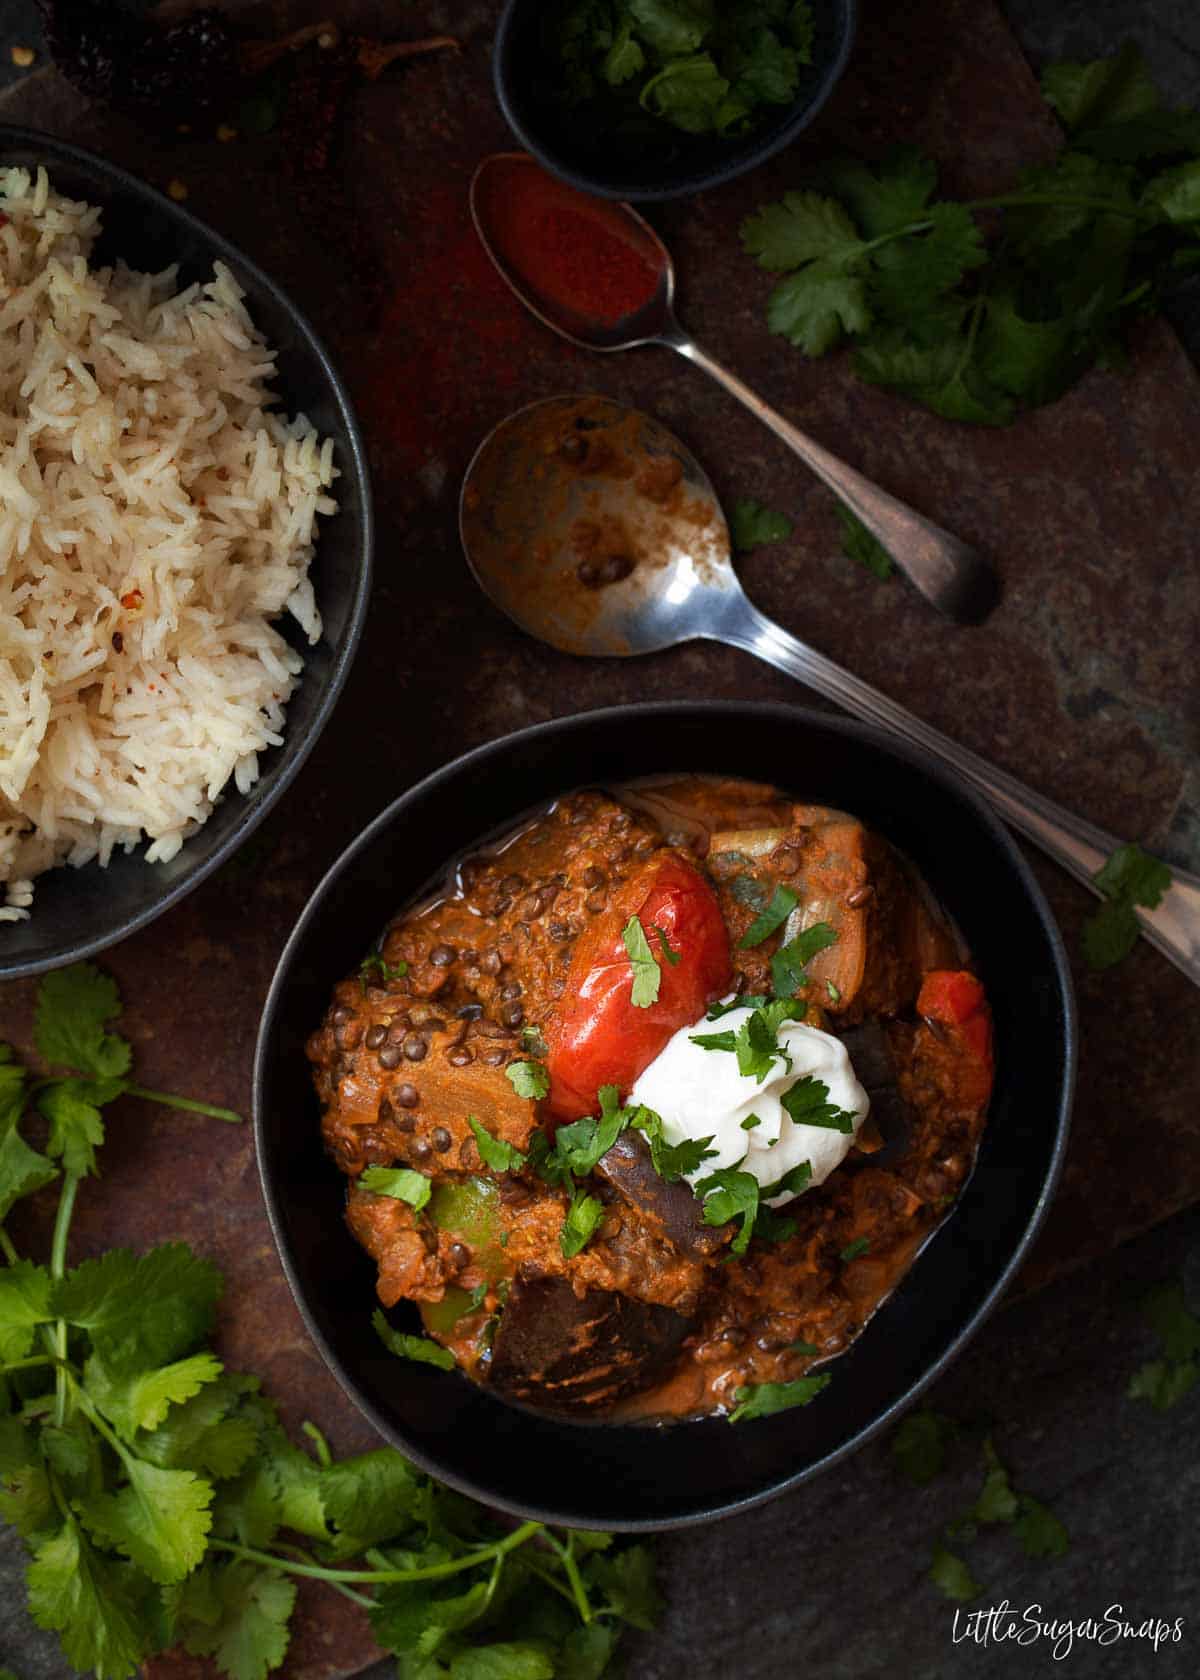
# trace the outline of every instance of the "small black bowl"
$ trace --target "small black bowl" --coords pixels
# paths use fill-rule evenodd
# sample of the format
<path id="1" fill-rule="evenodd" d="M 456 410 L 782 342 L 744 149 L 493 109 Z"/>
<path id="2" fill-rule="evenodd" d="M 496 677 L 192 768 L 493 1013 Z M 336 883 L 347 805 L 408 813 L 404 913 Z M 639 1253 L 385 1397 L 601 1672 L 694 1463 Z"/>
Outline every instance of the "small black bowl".
<path id="1" fill-rule="evenodd" d="M 264 1196 L 280 1257 L 301 1312 L 329 1368 L 380 1433 L 425 1470 L 469 1495 L 515 1514 L 570 1525 L 634 1531 L 684 1526 L 746 1509 L 800 1483 L 847 1455 L 898 1415 L 965 1346 L 1012 1279 L 1045 1215 L 1065 1147 L 1075 1065 L 1075 1010 L 1066 958 L 1050 910 L 1015 845 L 994 815 L 933 761 L 861 724 L 780 705 L 680 703 L 618 708 L 540 725 L 475 750 L 403 794 L 350 846 L 315 891 L 280 959 L 262 1019 L 254 1072 L 254 1122 Z M 975 1171 L 958 1203 L 897 1290 L 832 1369 L 834 1381 L 815 1405 L 739 1426 L 714 1418 L 662 1428 L 570 1423 L 510 1408 L 460 1375 L 400 1361 L 385 1351 L 371 1327 L 376 1270 L 344 1226 L 344 1182 L 323 1154 L 304 1041 L 323 1016 L 333 985 L 359 962 L 391 916 L 484 836 L 581 783 L 612 784 L 660 772 L 716 772 L 773 782 L 808 801 L 849 809 L 885 834 L 912 858 L 967 936 L 995 1013 L 999 1075 Z"/>
<path id="2" fill-rule="evenodd" d="M 287 618 L 276 626 L 305 656 L 305 669 L 288 706 L 283 745 L 260 755 L 260 777 L 246 797 L 229 788 L 203 827 L 165 864 L 144 863 L 145 842 L 131 854 L 115 853 L 108 866 L 58 867 L 37 877 L 30 920 L 0 924 L 0 979 L 33 974 L 98 953 L 150 922 L 200 883 L 249 837 L 295 776 L 324 727 L 348 673 L 364 623 L 370 583 L 373 523 L 366 456 L 347 390 L 312 326 L 276 284 L 224 238 L 170 199 L 94 154 L 39 132 L 0 124 L 0 167 L 47 168 L 53 190 L 103 208 L 102 233 L 94 254 L 97 264 L 123 259 L 129 266 L 153 272 L 178 262 L 181 285 L 211 278 L 214 260 L 225 262 L 243 289 L 251 317 L 278 354 L 274 387 L 287 413 L 304 412 L 322 435 L 335 442 L 337 515 L 322 522 L 311 575 L 325 631 L 313 648 Z"/>
<path id="3" fill-rule="evenodd" d="M 597 196 L 634 201 L 667 200 L 714 188 L 745 174 L 793 141 L 816 118 L 845 69 L 856 31 L 858 0 L 813 0 L 815 29 L 812 64 L 803 68 L 796 97 L 789 105 L 764 107 L 751 133 L 735 138 L 687 135 L 652 117 L 632 135 L 599 134 L 557 103 L 543 80 L 544 57 L 539 27 L 547 12 L 547 0 L 508 0 L 494 42 L 493 71 L 496 94 L 505 117 L 520 142 L 544 167 L 577 188 Z"/>

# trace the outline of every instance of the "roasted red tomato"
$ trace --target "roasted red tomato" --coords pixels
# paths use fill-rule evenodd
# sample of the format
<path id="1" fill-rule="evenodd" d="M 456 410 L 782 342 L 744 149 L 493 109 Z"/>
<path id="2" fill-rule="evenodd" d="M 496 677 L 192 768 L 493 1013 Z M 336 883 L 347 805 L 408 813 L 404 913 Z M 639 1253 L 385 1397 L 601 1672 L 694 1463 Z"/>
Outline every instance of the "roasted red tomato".
<path id="1" fill-rule="evenodd" d="M 982 1106 L 990 1096 L 994 1070 L 991 1011 L 982 985 L 976 976 L 966 971 L 934 970 L 925 975 L 917 1002 L 917 1013 L 949 1030 L 950 1038 L 962 1047 L 961 1093 L 966 1100 Z"/>
<path id="2" fill-rule="evenodd" d="M 607 1084 L 619 1086 L 623 1096 L 678 1029 L 699 1019 L 710 1002 L 730 990 L 732 971 L 729 937 L 715 893 L 704 875 L 675 853 L 653 860 L 623 888 L 618 903 L 590 927 L 576 945 L 561 1004 L 545 1030 L 550 1086 L 548 1106 L 557 1117 L 570 1120 L 596 1111 L 598 1089 Z M 657 1001 L 640 1008 L 632 1002 L 634 970 L 621 933 L 633 915 L 638 917 L 660 970 Z M 671 955 L 663 950 L 662 934 Z"/>

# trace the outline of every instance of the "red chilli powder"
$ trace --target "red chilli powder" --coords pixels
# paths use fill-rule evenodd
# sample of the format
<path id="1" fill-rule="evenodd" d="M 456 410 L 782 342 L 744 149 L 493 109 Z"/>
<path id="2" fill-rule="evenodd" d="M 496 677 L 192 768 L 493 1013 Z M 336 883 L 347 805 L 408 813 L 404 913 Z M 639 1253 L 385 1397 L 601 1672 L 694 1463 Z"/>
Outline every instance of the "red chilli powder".
<path id="1" fill-rule="evenodd" d="M 614 326 L 649 303 L 658 289 L 660 270 L 649 238 L 638 244 L 639 229 L 629 227 L 618 212 L 567 187 L 524 160 L 513 159 L 508 166 L 494 166 L 484 206 L 487 232 L 498 257 L 520 283 L 551 307 L 606 326 Z"/>

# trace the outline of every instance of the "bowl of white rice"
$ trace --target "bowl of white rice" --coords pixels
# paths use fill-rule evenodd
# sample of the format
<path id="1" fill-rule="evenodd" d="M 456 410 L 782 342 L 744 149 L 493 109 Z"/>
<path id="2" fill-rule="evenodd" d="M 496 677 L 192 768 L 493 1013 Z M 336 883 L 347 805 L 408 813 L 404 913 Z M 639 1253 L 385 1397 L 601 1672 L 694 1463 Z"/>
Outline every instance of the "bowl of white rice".
<path id="1" fill-rule="evenodd" d="M 328 719 L 359 640 L 368 599 L 372 526 L 365 455 L 347 393 L 314 330 L 272 281 L 216 233 L 171 201 L 103 160 L 44 135 L 0 126 L 0 976 L 26 975 L 97 952 L 143 925 L 200 882 L 244 841 L 287 787 Z"/>

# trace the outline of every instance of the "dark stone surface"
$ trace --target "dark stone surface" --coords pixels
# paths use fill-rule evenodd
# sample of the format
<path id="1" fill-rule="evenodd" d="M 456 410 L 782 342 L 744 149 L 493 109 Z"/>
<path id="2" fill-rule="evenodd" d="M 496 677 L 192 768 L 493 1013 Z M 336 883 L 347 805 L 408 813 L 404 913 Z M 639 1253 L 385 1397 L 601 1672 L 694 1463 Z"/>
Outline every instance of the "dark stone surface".
<path id="1" fill-rule="evenodd" d="M 662 353 L 592 363 L 528 323 L 480 260 L 462 210 L 472 160 L 505 139 L 485 92 L 490 4 L 391 6 L 314 1 L 255 8 L 276 25 L 333 11 L 389 33 L 453 28 L 468 46 L 462 59 L 421 63 L 357 94 L 337 189 L 303 197 L 272 139 L 220 148 L 206 135 L 163 148 L 80 102 L 44 69 L 18 73 L 1 109 L 97 147 L 159 182 L 186 180 L 192 205 L 265 262 L 318 320 L 350 377 L 372 440 L 381 525 L 378 586 L 366 643 L 337 717 L 290 799 L 245 856 L 165 920 L 105 959 L 123 986 L 142 1079 L 245 1107 L 256 1013 L 283 937 L 324 865 L 391 794 L 464 747 L 528 721 L 614 700 L 700 693 L 795 699 L 796 687 L 730 650 L 695 646 L 619 668 L 573 662 L 524 641 L 474 594 L 457 553 L 452 512 L 460 470 L 484 430 L 521 401 L 587 385 L 655 410 L 699 451 L 725 495 L 754 494 L 797 517 L 794 543 L 750 557 L 743 573 L 763 608 L 944 728 L 1117 831 L 1141 837 L 1195 867 L 1200 853 L 1195 737 L 1197 385 L 1168 331 L 1147 328 L 1127 374 L 1090 376 L 1076 393 L 1006 434 L 956 429 L 856 385 L 837 362 L 806 364 L 768 340 L 761 320 L 766 284 L 736 253 L 734 229 L 745 209 L 793 183 L 794 156 L 740 186 L 662 215 L 683 273 L 683 314 L 698 335 L 815 433 L 998 558 L 1009 592 L 994 622 L 968 634 L 941 625 L 897 583 L 882 589 L 840 559 L 831 502 L 754 422 Z M 990 1535 L 970 1557 L 991 1601 L 1040 1599 L 1048 1615 L 1083 1617 L 1121 1599 L 1134 1619 L 1199 1613 L 1188 1511 L 1195 1498 L 1197 1396 L 1163 1420 L 1121 1398 L 1141 1351 L 1134 1286 L 1189 1261 L 1195 1300 L 1198 1221 L 1188 1214 L 1104 1259 L 1113 1244 L 1200 1196 L 1194 991 L 1145 946 L 1114 976 L 1081 979 L 1082 1077 L 1069 1172 L 1025 1284 L 1082 1269 L 1001 1313 L 940 1388 L 934 1403 L 964 1415 L 993 1410 L 1019 1483 L 1054 1503 L 1075 1537 L 1068 1559 L 1035 1567 Z M 663 1544 L 673 1603 L 662 1635 L 639 1645 L 633 1675 L 791 1672 L 1015 1675 L 1046 1654 L 951 1645 L 947 1607 L 918 1577 L 935 1529 L 969 1500 L 970 1475 L 914 1496 L 898 1486 L 878 1446 L 807 1490 L 748 1518 Z M 370 1439 L 325 1376 L 291 1308 L 258 1206 L 250 1139 L 127 1105 L 78 1220 L 77 1252 L 180 1234 L 212 1253 L 230 1276 L 222 1346 L 229 1363 L 259 1369 L 293 1421 L 311 1411 L 344 1451 Z M 852 72 L 811 146 L 914 135 L 941 157 L 953 186 L 989 184 L 1055 143 L 999 15 L 983 0 L 899 8 L 867 3 L 870 22 Z M 1094 56 L 1134 32 L 1174 98 L 1195 97 L 1200 24 L 1193 4 L 1015 2 L 1013 14 L 1031 57 Z M 360 1665 L 368 1648 L 337 1600 L 322 1597 L 286 1673 L 309 1680 Z M 0 1577 L 0 1662 L 48 1680 L 64 1671 Z M 1081 1675 L 1194 1672 L 1194 1644 L 1158 1651 L 1085 1648 L 1069 1659 Z M 1091 902 L 1049 864 L 1038 869 L 1071 944 Z M 26 1041 L 32 988 L 11 986 L 0 997 L 0 1036 Z M 0 61 L 11 43 L 36 44 L 28 5 L 0 0 Z M 357 230 L 353 254 L 384 304 L 371 321 L 346 270 L 346 230 Z"/>

